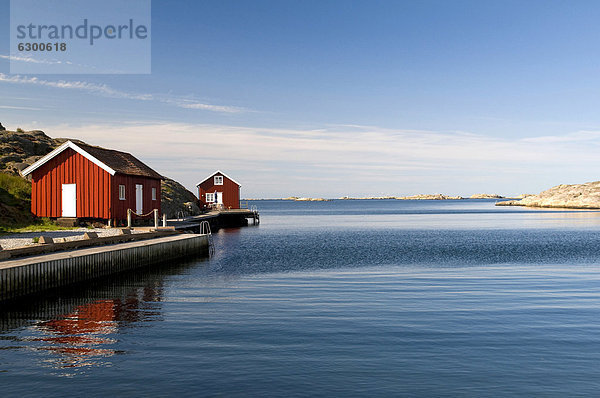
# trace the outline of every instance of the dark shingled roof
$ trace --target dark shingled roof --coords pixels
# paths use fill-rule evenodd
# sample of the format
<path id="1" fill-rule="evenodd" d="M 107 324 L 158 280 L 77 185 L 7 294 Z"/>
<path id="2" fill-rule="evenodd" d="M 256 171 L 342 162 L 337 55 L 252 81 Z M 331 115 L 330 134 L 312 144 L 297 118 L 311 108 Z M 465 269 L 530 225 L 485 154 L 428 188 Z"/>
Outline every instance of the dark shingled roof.
<path id="1" fill-rule="evenodd" d="M 77 143 L 76 145 L 88 153 L 114 170 L 118 173 L 137 176 L 142 176 L 160 179 L 164 179 L 164 177 L 159 174 L 129 153 L 112 150 L 90 145 Z"/>

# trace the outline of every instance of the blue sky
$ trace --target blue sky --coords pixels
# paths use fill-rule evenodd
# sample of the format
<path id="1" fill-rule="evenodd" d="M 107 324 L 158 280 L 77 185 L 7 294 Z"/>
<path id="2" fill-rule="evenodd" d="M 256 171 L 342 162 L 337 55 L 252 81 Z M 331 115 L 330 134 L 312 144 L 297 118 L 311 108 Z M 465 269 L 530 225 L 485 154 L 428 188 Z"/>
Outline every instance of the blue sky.
<path id="1" fill-rule="evenodd" d="M 162 173 L 181 181 L 189 188 L 214 169 L 222 169 L 242 183 L 244 197 L 373 195 L 439 193 L 467 195 L 480 192 L 514 194 L 537 192 L 556 184 L 599 180 L 600 106 L 600 2 L 590 1 L 152 1 L 152 73 L 148 75 L 10 75 L 9 70 L 9 1 L 0 0 L 0 120 L 7 128 L 42 129 L 52 136 L 80 138 L 90 143 L 130 151 Z"/>

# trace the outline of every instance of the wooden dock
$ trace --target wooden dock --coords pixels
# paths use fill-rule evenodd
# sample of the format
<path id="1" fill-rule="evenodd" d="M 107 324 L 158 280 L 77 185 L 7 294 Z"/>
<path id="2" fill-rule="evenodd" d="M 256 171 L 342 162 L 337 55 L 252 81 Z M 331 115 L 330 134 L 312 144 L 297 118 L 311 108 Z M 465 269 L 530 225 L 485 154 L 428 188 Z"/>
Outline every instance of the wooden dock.
<path id="1" fill-rule="evenodd" d="M 179 234 L 160 238 L 53 253 L 0 262 L 0 300 L 7 300 L 53 288 L 121 272 L 123 271 L 194 255 L 209 255 L 209 235 Z"/>
<path id="2" fill-rule="evenodd" d="M 167 226 L 173 227 L 177 230 L 184 231 L 191 231 L 200 232 L 200 226 L 204 221 L 208 222 L 213 230 L 218 228 L 247 226 L 251 219 L 254 226 L 260 223 L 260 215 L 257 210 L 245 209 L 231 209 L 229 210 L 216 210 L 201 215 L 182 218 L 183 219 L 171 219 L 167 221 Z"/>

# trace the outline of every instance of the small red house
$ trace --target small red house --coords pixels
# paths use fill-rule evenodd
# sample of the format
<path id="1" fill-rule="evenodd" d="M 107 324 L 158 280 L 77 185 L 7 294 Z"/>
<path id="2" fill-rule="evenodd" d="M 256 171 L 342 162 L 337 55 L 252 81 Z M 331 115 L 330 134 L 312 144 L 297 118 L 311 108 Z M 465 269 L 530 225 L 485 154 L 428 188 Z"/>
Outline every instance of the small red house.
<path id="1" fill-rule="evenodd" d="M 21 172 L 25 176 L 31 174 L 32 186 L 31 212 L 38 217 L 57 218 L 61 217 L 112 220 L 126 220 L 127 210 L 131 209 L 138 214 L 148 213 L 155 209 L 161 210 L 161 184 L 162 176 L 128 153 L 68 141 Z"/>
<path id="2" fill-rule="evenodd" d="M 199 198 L 201 205 L 209 206 L 212 205 L 221 205 L 225 208 L 230 209 L 240 209 L 240 191 L 241 185 L 237 182 L 219 170 L 197 184 L 199 194 Z"/>

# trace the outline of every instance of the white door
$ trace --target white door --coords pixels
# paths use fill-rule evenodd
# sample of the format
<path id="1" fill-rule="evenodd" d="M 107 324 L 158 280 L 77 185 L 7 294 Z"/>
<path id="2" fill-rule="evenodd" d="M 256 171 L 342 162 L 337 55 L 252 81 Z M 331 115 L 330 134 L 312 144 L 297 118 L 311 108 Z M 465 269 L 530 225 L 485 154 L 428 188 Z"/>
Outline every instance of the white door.
<path id="1" fill-rule="evenodd" d="M 62 184 L 62 217 L 76 217 L 76 184 Z"/>
<path id="2" fill-rule="evenodd" d="M 136 213 L 138 214 L 142 214 L 143 212 L 143 185 L 139 184 L 136 184 Z"/>
<path id="3" fill-rule="evenodd" d="M 223 204 L 223 192 L 217 192 L 216 194 L 215 203 L 219 204 Z"/>

